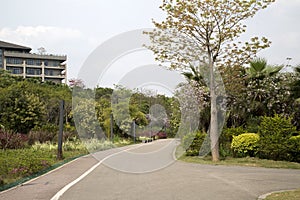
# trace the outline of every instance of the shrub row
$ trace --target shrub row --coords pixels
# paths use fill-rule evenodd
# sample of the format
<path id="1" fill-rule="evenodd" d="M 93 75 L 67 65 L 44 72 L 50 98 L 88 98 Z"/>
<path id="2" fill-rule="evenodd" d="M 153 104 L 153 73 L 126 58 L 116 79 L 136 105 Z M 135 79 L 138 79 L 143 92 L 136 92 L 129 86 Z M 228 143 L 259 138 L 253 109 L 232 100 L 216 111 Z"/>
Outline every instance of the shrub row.
<path id="1" fill-rule="evenodd" d="M 58 128 L 56 125 L 46 124 L 46 125 L 36 128 L 32 129 L 28 134 L 23 134 L 12 132 L 14 131 L 7 130 L 6 131 L 4 127 L 0 127 L 0 149 L 20 149 L 26 147 L 27 145 L 31 145 L 37 142 L 41 143 L 50 142 L 56 142 L 58 139 Z M 76 129 L 67 125 L 65 127 L 63 137 L 64 135 L 64 141 L 72 140 L 72 139 L 77 137 L 77 134 Z"/>
<path id="2" fill-rule="evenodd" d="M 221 156 L 233 156 L 238 157 L 253 156 L 257 156 L 264 159 L 281 160 L 300 162 L 300 134 L 293 125 L 290 118 L 287 118 L 276 114 L 274 117 L 263 117 L 260 119 L 260 123 L 257 129 L 259 133 L 247 133 L 247 131 L 241 127 L 233 128 L 228 128 L 224 130 L 220 137 L 220 152 Z M 199 151 L 206 135 L 203 133 L 197 132 L 199 133 L 188 133 L 183 139 L 182 145 L 185 150 L 186 148 L 186 155 L 193 156 L 199 155 Z"/>

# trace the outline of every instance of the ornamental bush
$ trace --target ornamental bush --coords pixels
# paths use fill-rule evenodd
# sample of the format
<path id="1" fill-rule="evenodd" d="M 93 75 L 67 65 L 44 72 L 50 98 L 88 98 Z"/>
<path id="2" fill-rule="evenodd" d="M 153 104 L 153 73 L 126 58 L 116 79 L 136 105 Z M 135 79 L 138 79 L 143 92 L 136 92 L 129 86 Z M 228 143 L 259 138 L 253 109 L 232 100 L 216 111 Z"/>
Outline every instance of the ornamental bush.
<path id="1" fill-rule="evenodd" d="M 225 157 L 228 156 L 232 156 L 232 152 L 231 145 L 233 137 L 247 132 L 243 127 L 234 127 L 230 128 L 227 128 L 223 129 L 222 134 L 220 136 L 220 155 Z"/>
<path id="2" fill-rule="evenodd" d="M 26 146 L 28 139 L 27 135 L 18 133 L 15 133 L 9 130 L 1 129 L 0 127 L 0 149 L 18 149 L 23 148 Z"/>
<path id="3" fill-rule="evenodd" d="M 231 147 L 236 155 L 241 156 L 251 156 L 251 157 L 255 156 L 258 152 L 259 142 L 260 138 L 258 134 L 252 133 L 245 133 L 237 136 L 233 136 L 233 141 L 232 139 Z"/>
<path id="4" fill-rule="evenodd" d="M 206 136 L 206 133 L 201 132 L 197 131 L 198 132 L 188 133 L 188 134 L 184 136 L 182 144 L 183 147 L 186 151 L 186 155 L 189 156 L 198 156 L 203 142 Z"/>
<path id="5" fill-rule="evenodd" d="M 289 138 L 288 145 L 289 143 L 288 148 L 288 154 L 290 158 L 289 160 L 295 162 L 299 162 L 300 164 L 300 135 L 296 135 L 298 136 L 293 136 Z"/>
<path id="6" fill-rule="evenodd" d="M 260 150 L 259 151 L 259 157 L 268 159 L 277 160 L 293 160 L 293 156 L 289 152 L 290 138 L 293 136 L 298 135 L 296 128 L 291 122 L 291 118 L 286 118 L 280 115 L 276 115 L 273 117 L 263 117 L 259 127 L 260 142 L 259 143 Z"/>

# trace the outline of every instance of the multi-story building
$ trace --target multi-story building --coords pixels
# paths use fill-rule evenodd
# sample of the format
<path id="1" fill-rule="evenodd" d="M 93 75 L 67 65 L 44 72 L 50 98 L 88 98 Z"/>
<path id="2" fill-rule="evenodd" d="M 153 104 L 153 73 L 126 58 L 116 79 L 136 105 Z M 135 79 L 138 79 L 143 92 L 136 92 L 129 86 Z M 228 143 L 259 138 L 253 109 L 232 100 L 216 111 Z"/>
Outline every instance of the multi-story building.
<path id="1" fill-rule="evenodd" d="M 21 76 L 24 78 L 38 78 L 44 81 L 50 81 L 58 83 L 66 82 L 66 72 L 67 74 L 66 61 L 67 57 L 66 56 L 38 53 L 40 54 L 31 53 L 31 48 L 10 43 L 2 41 L 0 41 L 0 68 L 10 71 L 12 75 Z"/>

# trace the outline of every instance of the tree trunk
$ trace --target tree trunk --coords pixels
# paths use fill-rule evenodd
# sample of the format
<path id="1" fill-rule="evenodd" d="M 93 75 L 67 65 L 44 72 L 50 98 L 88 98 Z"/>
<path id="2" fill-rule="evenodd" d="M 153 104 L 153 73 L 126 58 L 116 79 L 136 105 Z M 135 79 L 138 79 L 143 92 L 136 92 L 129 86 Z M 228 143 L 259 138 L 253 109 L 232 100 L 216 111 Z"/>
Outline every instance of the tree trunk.
<path id="1" fill-rule="evenodd" d="M 210 129 L 211 130 L 209 130 L 211 142 L 211 149 L 212 157 L 212 161 L 219 161 L 219 139 L 218 126 L 217 107 L 217 100 L 215 83 L 214 66 L 214 64 L 212 60 L 211 54 L 209 52 L 209 58 L 210 78 L 210 90 L 211 110 Z"/>

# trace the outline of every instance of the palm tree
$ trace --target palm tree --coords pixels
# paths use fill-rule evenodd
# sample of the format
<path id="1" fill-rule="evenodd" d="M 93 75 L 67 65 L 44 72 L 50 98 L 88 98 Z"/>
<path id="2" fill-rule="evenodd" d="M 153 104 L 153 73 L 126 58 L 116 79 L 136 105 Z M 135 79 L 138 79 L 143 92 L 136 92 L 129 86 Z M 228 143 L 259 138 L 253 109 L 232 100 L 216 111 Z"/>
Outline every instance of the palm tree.
<path id="1" fill-rule="evenodd" d="M 284 66 L 271 66 L 267 65 L 267 60 L 263 58 L 256 58 L 250 62 L 250 68 L 248 68 L 247 67 L 246 72 L 249 78 L 254 79 L 263 79 L 266 77 L 272 76 L 278 73 L 283 67 Z"/>
<path id="2" fill-rule="evenodd" d="M 205 86 L 206 84 L 204 77 L 195 67 L 191 65 L 190 67 L 191 71 L 188 72 L 184 72 L 182 73 L 186 79 L 190 82 L 190 81 L 194 81 L 198 83 L 200 87 L 201 86 Z"/>

